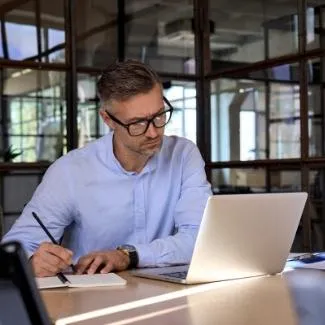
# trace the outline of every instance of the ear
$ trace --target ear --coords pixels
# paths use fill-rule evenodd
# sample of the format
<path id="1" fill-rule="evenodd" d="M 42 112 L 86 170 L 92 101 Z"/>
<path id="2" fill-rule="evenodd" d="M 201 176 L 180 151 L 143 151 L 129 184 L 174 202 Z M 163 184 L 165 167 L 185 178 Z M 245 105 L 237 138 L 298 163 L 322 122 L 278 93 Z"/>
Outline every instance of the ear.
<path id="1" fill-rule="evenodd" d="M 114 130 L 115 128 L 115 124 L 107 114 L 105 110 L 102 107 L 99 112 L 100 115 L 104 123 L 110 128 Z"/>

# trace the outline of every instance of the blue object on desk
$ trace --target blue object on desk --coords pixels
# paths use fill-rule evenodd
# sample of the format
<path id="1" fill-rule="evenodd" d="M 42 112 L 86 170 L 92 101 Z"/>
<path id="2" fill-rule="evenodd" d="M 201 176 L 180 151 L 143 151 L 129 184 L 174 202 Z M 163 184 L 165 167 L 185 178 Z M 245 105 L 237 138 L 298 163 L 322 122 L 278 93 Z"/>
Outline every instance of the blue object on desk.
<path id="1" fill-rule="evenodd" d="M 318 253 L 306 253 L 308 254 L 303 254 L 290 259 L 288 259 L 288 262 L 294 261 L 303 263 L 308 264 L 313 263 L 320 262 L 325 260 L 325 255 L 322 255 Z"/>
<path id="2" fill-rule="evenodd" d="M 311 255 L 311 256 L 299 259 L 300 262 L 305 263 L 313 263 L 323 261 L 325 260 L 325 257 L 318 255 Z"/>

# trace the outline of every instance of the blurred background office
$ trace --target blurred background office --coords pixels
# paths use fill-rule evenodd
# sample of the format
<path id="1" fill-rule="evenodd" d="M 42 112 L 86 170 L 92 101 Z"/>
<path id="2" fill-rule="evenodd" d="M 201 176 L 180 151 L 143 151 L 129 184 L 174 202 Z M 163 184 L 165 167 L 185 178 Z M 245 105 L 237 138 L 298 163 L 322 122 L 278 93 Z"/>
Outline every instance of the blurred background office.
<path id="1" fill-rule="evenodd" d="M 159 73 L 164 83 L 164 94 L 176 109 L 171 122 L 166 129 L 166 134 L 174 134 L 187 137 L 197 144 L 206 162 L 206 169 L 215 193 L 234 193 L 308 191 L 310 196 L 294 245 L 296 250 L 325 249 L 325 135 L 324 59 L 325 49 L 325 1 L 291 0 L 234 0 L 55 0 L 0 0 L 0 234 L 6 232 L 19 215 L 24 205 L 28 201 L 50 163 L 68 151 L 82 146 L 108 132 L 98 116 L 99 101 L 94 87 L 103 67 L 116 60 L 138 59 L 151 64 Z"/>

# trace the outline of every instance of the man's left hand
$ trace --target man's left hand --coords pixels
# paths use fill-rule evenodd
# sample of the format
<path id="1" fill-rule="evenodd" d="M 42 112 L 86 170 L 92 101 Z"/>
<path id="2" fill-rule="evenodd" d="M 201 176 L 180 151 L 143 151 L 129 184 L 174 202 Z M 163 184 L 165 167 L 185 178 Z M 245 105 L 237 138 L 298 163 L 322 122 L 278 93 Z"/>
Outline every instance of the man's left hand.
<path id="1" fill-rule="evenodd" d="M 81 257 L 76 265 L 77 270 L 77 274 L 84 274 L 82 273 L 93 274 L 97 272 L 102 274 L 111 272 L 112 271 L 122 271 L 127 269 L 129 265 L 130 261 L 129 257 L 121 251 L 117 250 L 110 251 L 94 252 Z"/>

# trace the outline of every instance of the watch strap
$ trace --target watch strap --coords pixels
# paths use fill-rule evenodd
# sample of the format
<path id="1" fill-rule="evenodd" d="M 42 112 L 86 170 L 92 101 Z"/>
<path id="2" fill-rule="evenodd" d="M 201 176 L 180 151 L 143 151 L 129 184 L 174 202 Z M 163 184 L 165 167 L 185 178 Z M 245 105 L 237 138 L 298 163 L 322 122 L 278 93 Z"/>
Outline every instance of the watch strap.
<path id="1" fill-rule="evenodd" d="M 139 261 L 138 254 L 135 247 L 131 245 L 120 245 L 122 246 L 118 246 L 117 249 L 118 250 L 122 251 L 123 253 L 129 256 L 130 264 L 129 262 L 128 269 L 132 269 L 137 267 Z"/>

